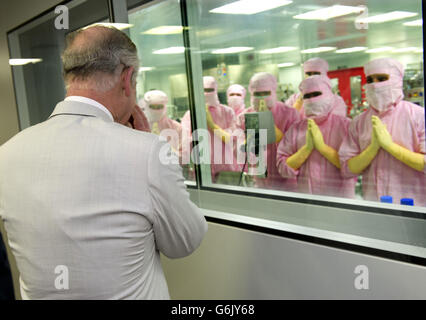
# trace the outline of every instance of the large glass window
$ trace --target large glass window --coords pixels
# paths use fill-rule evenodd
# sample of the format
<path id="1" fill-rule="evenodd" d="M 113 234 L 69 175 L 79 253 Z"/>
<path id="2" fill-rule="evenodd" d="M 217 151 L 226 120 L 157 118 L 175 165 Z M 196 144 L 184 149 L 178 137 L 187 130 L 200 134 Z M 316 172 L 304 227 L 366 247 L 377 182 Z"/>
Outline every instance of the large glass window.
<path id="1" fill-rule="evenodd" d="M 211 181 L 203 180 L 203 186 L 269 194 L 277 189 L 287 196 L 311 199 L 311 195 L 327 196 L 324 201 L 335 201 L 339 198 L 352 199 L 347 203 L 374 206 L 374 202 L 387 202 L 425 207 L 426 179 L 424 166 L 425 146 L 422 14 L 422 2 L 417 0 L 401 1 L 341 1 L 338 6 L 334 2 L 309 0 L 291 1 L 243 1 L 228 0 L 206 1 L 187 1 L 189 29 L 195 36 L 195 41 L 191 43 L 191 52 L 199 57 L 202 65 L 202 75 L 193 80 L 202 81 L 205 106 L 197 106 L 199 112 L 204 112 L 211 139 L 209 143 L 211 158 Z M 226 162 L 226 153 L 231 160 Z"/>
<path id="2" fill-rule="evenodd" d="M 188 154 L 191 142 L 190 137 L 191 132 L 189 107 L 188 86 L 185 57 L 185 49 L 183 41 L 183 31 L 180 7 L 180 2 L 175 0 L 150 3 L 133 8 L 129 12 L 130 36 L 137 46 L 141 64 L 138 77 L 138 85 L 137 89 L 139 105 L 143 108 L 151 126 L 152 133 L 167 136 L 174 150 L 179 154 L 184 175 L 188 182 L 195 180 L 194 167 L 189 156 L 185 158 L 184 154 Z M 133 4 L 130 0 L 129 6 Z"/>

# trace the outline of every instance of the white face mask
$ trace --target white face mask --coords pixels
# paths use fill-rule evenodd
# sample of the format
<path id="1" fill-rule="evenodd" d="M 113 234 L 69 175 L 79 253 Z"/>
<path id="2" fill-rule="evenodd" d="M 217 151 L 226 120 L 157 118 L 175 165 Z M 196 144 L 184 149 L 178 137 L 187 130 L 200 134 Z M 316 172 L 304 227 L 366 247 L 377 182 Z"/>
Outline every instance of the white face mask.
<path id="1" fill-rule="evenodd" d="M 220 104 L 220 103 L 218 99 L 217 94 L 214 92 L 210 92 L 208 93 L 204 93 L 205 99 L 205 103 L 209 106 L 216 106 Z"/>
<path id="2" fill-rule="evenodd" d="M 317 117 L 327 115 L 330 111 L 332 107 L 333 101 L 333 97 L 321 97 L 320 99 L 316 99 L 314 98 L 305 100 L 303 104 L 305 115 L 309 118 Z"/>
<path id="3" fill-rule="evenodd" d="M 244 105 L 244 99 L 242 97 L 238 96 L 232 96 L 228 97 L 228 105 L 234 109 L 235 110 L 239 108 Z"/>
<path id="4" fill-rule="evenodd" d="M 151 109 L 148 105 L 147 109 L 147 113 L 148 117 L 151 122 L 157 122 L 161 120 L 166 113 L 166 109 L 165 105 L 162 109 Z"/>
<path id="5" fill-rule="evenodd" d="M 391 107 L 397 100 L 402 94 L 402 89 L 392 88 L 391 84 L 382 82 L 384 83 L 378 83 L 366 84 L 365 87 L 366 98 L 369 105 L 378 112 L 381 113 L 385 111 Z"/>

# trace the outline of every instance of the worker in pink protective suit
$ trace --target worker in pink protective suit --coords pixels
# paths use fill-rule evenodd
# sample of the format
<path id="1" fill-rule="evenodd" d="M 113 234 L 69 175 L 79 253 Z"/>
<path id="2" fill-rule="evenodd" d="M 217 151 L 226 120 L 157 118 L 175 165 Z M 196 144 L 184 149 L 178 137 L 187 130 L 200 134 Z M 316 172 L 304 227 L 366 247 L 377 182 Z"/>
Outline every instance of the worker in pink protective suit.
<path id="1" fill-rule="evenodd" d="M 220 104 L 217 91 L 217 83 L 214 77 L 208 76 L 203 77 L 204 94 L 206 106 L 206 118 L 210 139 L 209 143 L 210 147 L 212 182 L 216 181 L 220 172 L 227 171 L 241 171 L 244 163 L 243 161 L 237 161 L 236 154 L 236 143 L 237 137 L 233 135 L 236 128 L 236 119 L 234 111 L 228 106 Z M 187 132 L 191 132 L 191 123 L 190 114 L 188 110 L 182 119 L 183 130 Z M 187 150 L 192 142 L 191 138 L 183 148 Z"/>
<path id="2" fill-rule="evenodd" d="M 425 143 L 425 114 L 424 108 L 403 100 L 403 82 L 404 70 L 402 65 L 396 60 L 389 58 L 383 58 L 370 61 L 363 67 L 368 81 L 365 86 L 367 102 L 370 106 L 368 110 L 353 119 L 347 136 L 339 151 L 342 173 L 347 177 L 353 177 L 362 174 L 363 197 L 367 200 L 378 201 L 381 196 L 392 196 L 395 203 L 399 203 L 401 198 L 412 198 L 416 206 L 426 206 Z"/>
<path id="3" fill-rule="evenodd" d="M 277 157 L 277 165 L 279 173 L 284 177 L 289 178 L 297 177 L 298 192 L 354 198 L 355 182 L 354 178 L 342 178 L 340 170 L 340 164 L 338 156 L 338 150 L 347 133 L 350 122 L 349 118 L 331 113 L 334 99 L 330 80 L 324 75 L 315 75 L 303 80 L 299 87 L 303 99 L 305 118 L 291 126 L 278 146 Z"/>
<path id="4" fill-rule="evenodd" d="M 232 84 L 227 90 L 227 100 L 228 106 L 232 108 L 233 109 L 236 116 L 237 117 L 243 112 L 245 111 L 245 103 L 246 89 L 242 86 L 238 84 Z"/>
<path id="5" fill-rule="evenodd" d="M 174 120 L 170 119 L 167 115 L 167 109 L 168 97 L 163 91 L 157 90 L 153 90 L 145 93 L 144 97 L 145 105 L 145 113 L 148 119 L 152 133 L 166 137 L 174 151 L 180 155 L 181 151 L 182 128 L 181 124 Z"/>
<path id="6" fill-rule="evenodd" d="M 265 72 L 261 72 L 254 75 L 251 79 L 249 85 L 249 91 L 251 95 L 251 107 L 244 112 L 240 114 L 238 120 L 239 126 L 243 131 L 245 128 L 245 120 L 244 115 L 245 113 L 262 111 L 262 105 L 265 104 L 268 110 L 272 111 L 275 125 L 276 143 L 268 144 L 266 149 L 267 161 L 266 165 L 267 173 L 266 178 L 254 178 L 256 186 L 262 188 L 274 189 L 288 191 L 296 191 L 296 179 L 284 179 L 279 173 L 276 166 L 276 158 L 277 146 L 290 126 L 301 119 L 296 109 L 287 106 L 283 103 L 277 100 L 276 94 L 277 82 L 276 78 L 271 74 Z"/>
<path id="7" fill-rule="evenodd" d="M 328 62 L 323 59 L 319 58 L 311 58 L 304 63 L 303 67 L 305 75 L 305 79 L 310 76 L 317 75 L 322 75 L 326 76 L 329 69 Z M 345 103 L 342 98 L 338 95 L 333 94 L 334 98 L 332 110 L 332 113 L 343 116 L 347 116 L 347 107 Z M 295 93 L 286 100 L 286 104 L 295 108 L 304 116 L 303 103 L 303 96 L 299 93 Z"/>

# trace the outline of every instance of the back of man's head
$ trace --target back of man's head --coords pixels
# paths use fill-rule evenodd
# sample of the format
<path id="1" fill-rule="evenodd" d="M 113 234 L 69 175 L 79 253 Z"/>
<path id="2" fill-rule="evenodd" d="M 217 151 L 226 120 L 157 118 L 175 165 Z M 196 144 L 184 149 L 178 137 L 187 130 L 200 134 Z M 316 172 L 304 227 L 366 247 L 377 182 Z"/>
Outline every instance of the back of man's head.
<path id="1" fill-rule="evenodd" d="M 67 89 L 71 87 L 81 89 L 87 89 L 102 92 L 110 90 L 118 80 L 121 73 L 125 68 L 133 67 L 132 83 L 135 84 L 139 64 L 136 46 L 126 34 L 115 28 L 100 26 L 99 25 L 77 30 L 67 35 L 65 49 L 62 55 L 63 70 L 63 74 Z"/>

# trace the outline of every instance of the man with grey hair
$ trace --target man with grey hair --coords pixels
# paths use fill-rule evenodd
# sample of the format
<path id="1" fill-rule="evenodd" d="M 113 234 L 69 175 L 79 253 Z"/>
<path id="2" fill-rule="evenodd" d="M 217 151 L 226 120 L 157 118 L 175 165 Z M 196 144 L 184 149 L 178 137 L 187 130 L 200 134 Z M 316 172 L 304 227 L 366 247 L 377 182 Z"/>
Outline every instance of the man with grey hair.
<path id="1" fill-rule="evenodd" d="M 170 299 L 160 260 L 160 252 L 171 258 L 183 257 L 192 253 L 200 244 L 207 229 L 206 221 L 200 211 L 189 199 L 180 166 L 160 162 L 160 153 L 171 150 L 169 145 L 150 133 L 146 118 L 136 105 L 136 77 L 138 66 L 136 47 L 124 33 L 113 28 L 95 26 L 74 32 L 67 36 L 66 47 L 62 56 L 64 77 L 67 88 L 67 98 L 59 103 L 47 121 L 24 130 L 0 147 L 0 216 L 4 222 L 12 252 L 15 256 L 20 275 L 21 294 L 24 299 Z"/>

